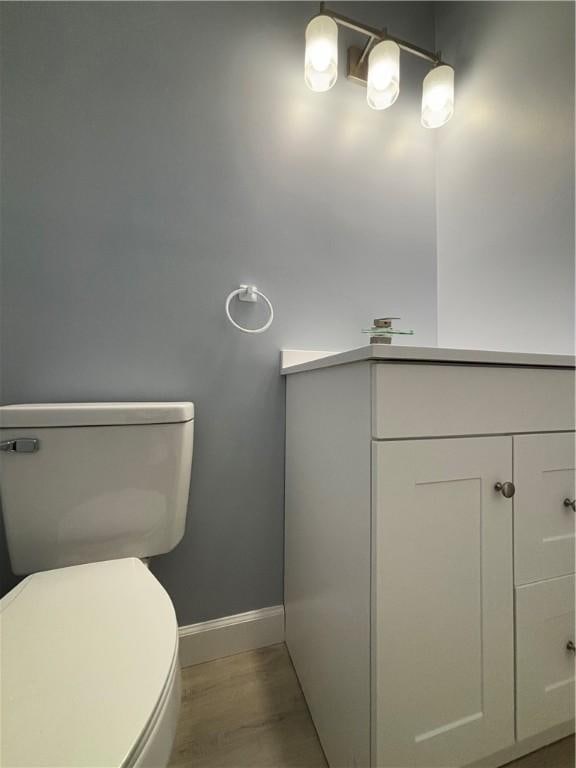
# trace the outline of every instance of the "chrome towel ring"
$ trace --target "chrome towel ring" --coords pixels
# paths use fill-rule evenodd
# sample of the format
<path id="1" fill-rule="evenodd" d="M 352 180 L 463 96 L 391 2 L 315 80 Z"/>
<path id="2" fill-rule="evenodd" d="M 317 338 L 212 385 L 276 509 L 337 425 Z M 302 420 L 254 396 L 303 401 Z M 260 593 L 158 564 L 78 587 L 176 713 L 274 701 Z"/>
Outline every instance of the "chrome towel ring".
<path id="1" fill-rule="evenodd" d="M 225 303 L 225 309 L 228 319 L 232 325 L 242 332 L 247 333 L 256 334 L 264 332 L 271 326 L 274 316 L 274 312 L 273 307 L 269 299 L 254 286 L 250 285 L 241 284 L 239 288 L 231 292 L 228 296 Z M 268 306 L 270 315 L 266 323 L 259 328 L 253 329 L 245 328 L 234 321 L 230 312 L 230 303 L 236 295 L 240 301 L 255 303 L 260 296 Z"/>

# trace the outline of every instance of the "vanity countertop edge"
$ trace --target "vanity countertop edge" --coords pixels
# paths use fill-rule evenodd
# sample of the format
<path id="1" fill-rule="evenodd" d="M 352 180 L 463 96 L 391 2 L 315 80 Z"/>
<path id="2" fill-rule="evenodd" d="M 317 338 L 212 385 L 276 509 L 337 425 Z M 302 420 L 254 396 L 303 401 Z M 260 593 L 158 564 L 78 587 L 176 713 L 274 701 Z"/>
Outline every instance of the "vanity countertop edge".
<path id="1" fill-rule="evenodd" d="M 375 362 L 456 364 L 574 369 L 576 365 L 576 355 L 552 354 L 450 348 L 406 346 L 378 344 L 364 346 L 344 351 L 322 351 L 287 349 L 281 351 L 281 374 L 285 375 L 357 362 L 371 361 Z"/>

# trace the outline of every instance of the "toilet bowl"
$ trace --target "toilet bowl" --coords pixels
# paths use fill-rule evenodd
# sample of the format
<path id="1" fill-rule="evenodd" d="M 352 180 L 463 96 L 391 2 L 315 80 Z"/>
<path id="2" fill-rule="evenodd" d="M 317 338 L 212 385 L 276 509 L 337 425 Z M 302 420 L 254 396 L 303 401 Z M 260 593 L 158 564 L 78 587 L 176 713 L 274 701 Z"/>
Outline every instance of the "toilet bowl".
<path id="1" fill-rule="evenodd" d="M 147 768 L 167 765 L 176 729 L 180 697 L 178 651 L 178 629 L 173 606 L 166 592 L 146 567 L 136 557 L 63 568 L 34 574 L 26 578 L 0 601 L 0 648 L 2 716 L 0 764 L 6 768 L 50 766 L 84 768 L 106 767 Z"/>

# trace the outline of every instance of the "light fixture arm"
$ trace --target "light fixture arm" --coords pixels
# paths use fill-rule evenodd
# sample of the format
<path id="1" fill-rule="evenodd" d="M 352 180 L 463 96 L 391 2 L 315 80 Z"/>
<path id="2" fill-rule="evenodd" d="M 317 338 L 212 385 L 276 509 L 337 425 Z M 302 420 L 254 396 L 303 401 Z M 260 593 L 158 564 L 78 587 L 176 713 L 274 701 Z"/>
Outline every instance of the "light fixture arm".
<path id="1" fill-rule="evenodd" d="M 433 52 L 411 43 L 410 42 L 389 34 L 386 28 L 380 29 L 363 24 L 332 10 L 325 7 L 325 2 L 320 2 L 320 13 L 329 16 L 339 25 L 367 36 L 369 39 L 365 45 L 357 62 L 357 66 L 363 63 L 370 49 L 375 42 L 382 40 L 392 40 L 404 51 L 417 57 L 430 61 L 436 66 L 442 63 L 440 52 Z"/>
<path id="2" fill-rule="evenodd" d="M 363 64 L 367 57 L 370 51 L 374 44 L 379 38 L 371 35 L 368 39 L 361 53 L 358 63 L 359 66 Z"/>

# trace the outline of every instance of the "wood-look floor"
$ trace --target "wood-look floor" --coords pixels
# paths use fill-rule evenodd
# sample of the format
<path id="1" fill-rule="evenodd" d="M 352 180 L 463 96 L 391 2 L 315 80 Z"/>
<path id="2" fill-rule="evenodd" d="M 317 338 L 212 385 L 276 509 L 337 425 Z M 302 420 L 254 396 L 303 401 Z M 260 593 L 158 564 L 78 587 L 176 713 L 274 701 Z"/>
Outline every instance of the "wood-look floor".
<path id="1" fill-rule="evenodd" d="M 297 680 L 284 645 L 277 645 L 182 669 L 182 705 L 179 725 L 170 768 L 242 768 L 324 768 L 326 763 Z"/>
<path id="2" fill-rule="evenodd" d="M 182 708 L 170 768 L 326 768 L 326 762 L 284 644 L 242 654 L 182 669 Z M 574 738 L 569 738 L 510 764 L 506 768 L 574 768 Z"/>

